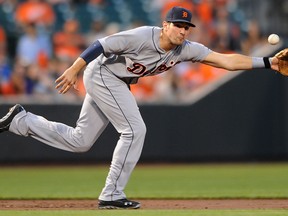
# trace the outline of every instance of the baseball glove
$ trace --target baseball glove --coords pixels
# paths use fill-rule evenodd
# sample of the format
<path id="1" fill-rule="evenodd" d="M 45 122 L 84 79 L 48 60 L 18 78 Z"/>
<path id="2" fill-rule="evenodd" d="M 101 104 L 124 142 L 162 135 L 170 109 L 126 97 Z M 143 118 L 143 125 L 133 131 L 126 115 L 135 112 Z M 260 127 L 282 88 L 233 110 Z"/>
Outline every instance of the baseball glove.
<path id="1" fill-rule="evenodd" d="M 278 52 L 275 56 L 279 61 L 278 66 L 279 64 L 279 71 L 282 75 L 287 76 L 288 76 L 288 48 L 286 48 Z"/>

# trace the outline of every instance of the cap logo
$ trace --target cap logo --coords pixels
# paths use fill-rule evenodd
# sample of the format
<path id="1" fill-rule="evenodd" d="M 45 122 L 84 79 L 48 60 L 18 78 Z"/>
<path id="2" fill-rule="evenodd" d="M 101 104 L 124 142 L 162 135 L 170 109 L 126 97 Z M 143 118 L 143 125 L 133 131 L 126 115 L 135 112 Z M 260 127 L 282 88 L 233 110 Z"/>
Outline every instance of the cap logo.
<path id="1" fill-rule="evenodd" d="M 183 11 L 182 16 L 183 18 L 187 18 L 188 17 L 188 13 L 185 11 Z"/>
<path id="2" fill-rule="evenodd" d="M 192 22 L 191 24 L 192 14 L 189 10 L 188 10 L 184 8 L 180 7 L 173 7 L 167 12 L 166 19 L 165 21 L 174 23 L 176 22 L 185 23 L 189 25 L 191 27 L 196 27 Z"/>

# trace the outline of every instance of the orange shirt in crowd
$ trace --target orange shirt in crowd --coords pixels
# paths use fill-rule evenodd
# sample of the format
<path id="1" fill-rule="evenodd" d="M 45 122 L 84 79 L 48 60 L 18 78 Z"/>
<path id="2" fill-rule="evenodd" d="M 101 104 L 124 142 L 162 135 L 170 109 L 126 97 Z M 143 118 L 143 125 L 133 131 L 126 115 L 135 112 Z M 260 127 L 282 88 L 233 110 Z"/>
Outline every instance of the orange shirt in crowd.
<path id="1" fill-rule="evenodd" d="M 6 35 L 4 30 L 0 25 L 0 44 L 3 43 L 5 43 L 6 39 Z"/>
<path id="2" fill-rule="evenodd" d="M 55 19 L 55 14 L 53 8 L 49 4 L 44 1 L 34 0 L 28 0 L 28 1 L 21 3 L 17 8 L 15 14 L 16 21 L 21 24 L 29 23 L 33 22 L 34 23 L 47 25 L 51 25 L 54 23 Z"/>
<path id="3" fill-rule="evenodd" d="M 75 59 L 83 50 L 86 45 L 84 36 L 80 33 L 78 32 L 79 26 L 79 25 L 78 21 L 74 20 L 69 20 L 64 23 L 63 30 L 55 33 L 53 37 L 54 50 L 57 57 L 67 57 L 73 59 Z"/>
<path id="4" fill-rule="evenodd" d="M 202 0 L 197 7 L 197 15 L 198 15 L 200 20 L 206 25 L 211 23 L 213 19 L 213 6 L 211 2 L 212 1 L 206 0 Z"/>
<path id="5" fill-rule="evenodd" d="M 168 0 L 163 6 L 161 12 L 161 16 L 163 20 L 164 20 L 167 13 L 171 8 L 176 6 L 183 7 L 193 12 L 194 6 L 192 1 L 190 0 Z"/>

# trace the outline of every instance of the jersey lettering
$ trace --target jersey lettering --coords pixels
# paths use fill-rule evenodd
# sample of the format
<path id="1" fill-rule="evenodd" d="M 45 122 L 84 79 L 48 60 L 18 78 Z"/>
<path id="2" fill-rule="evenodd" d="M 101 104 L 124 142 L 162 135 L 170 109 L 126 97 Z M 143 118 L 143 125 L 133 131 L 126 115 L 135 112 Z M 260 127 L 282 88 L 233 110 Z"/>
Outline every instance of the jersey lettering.
<path id="1" fill-rule="evenodd" d="M 145 66 L 139 63 L 133 63 L 133 67 L 132 68 L 128 67 L 127 68 L 128 71 L 135 74 L 140 75 L 145 72 L 146 68 Z"/>
<path id="2" fill-rule="evenodd" d="M 160 65 L 156 68 L 157 69 L 153 71 L 147 70 L 146 72 L 146 67 L 143 65 L 139 63 L 133 63 L 133 67 L 127 67 L 127 70 L 132 73 L 143 76 L 145 76 L 149 74 L 156 73 L 161 73 L 168 70 L 177 64 L 181 62 L 182 61 L 179 61 L 174 64 L 173 63 L 175 62 L 171 62 L 172 65 L 170 66 L 166 66 L 166 64 L 164 63 Z"/>

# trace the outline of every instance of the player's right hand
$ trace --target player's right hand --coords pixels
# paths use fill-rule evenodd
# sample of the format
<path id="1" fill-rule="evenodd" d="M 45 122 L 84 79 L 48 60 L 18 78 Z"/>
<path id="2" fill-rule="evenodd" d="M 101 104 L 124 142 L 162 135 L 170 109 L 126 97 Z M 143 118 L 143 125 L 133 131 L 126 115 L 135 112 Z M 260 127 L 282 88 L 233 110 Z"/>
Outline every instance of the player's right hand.
<path id="1" fill-rule="evenodd" d="M 57 91 L 61 94 L 65 94 L 72 86 L 77 90 L 77 73 L 78 72 L 74 71 L 71 67 L 67 69 L 55 82 L 57 84 L 55 88 L 59 90 Z"/>

